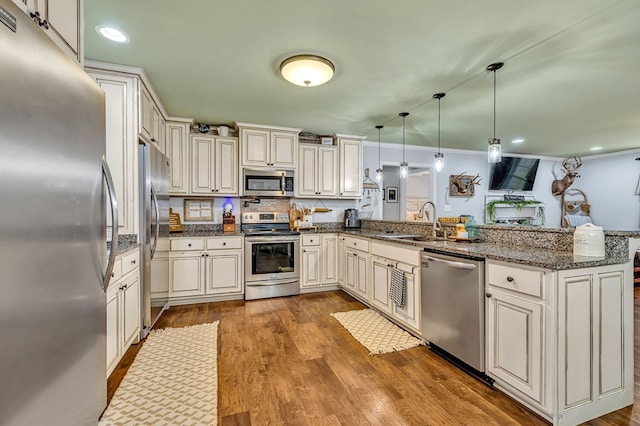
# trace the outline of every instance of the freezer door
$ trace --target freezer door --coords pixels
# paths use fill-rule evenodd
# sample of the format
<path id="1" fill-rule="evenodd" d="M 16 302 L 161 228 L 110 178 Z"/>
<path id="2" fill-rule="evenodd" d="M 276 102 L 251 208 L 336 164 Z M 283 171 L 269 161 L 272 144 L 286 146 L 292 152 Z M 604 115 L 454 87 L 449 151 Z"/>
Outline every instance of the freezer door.
<path id="1" fill-rule="evenodd" d="M 20 10 L 9 0 L 0 0 L 0 7 L 17 19 L 16 33 L 0 23 L 0 81 L 3 89 L 0 101 L 0 293 L 0 425 L 52 425 L 95 424 L 106 405 L 106 306 L 101 284 L 107 255 L 105 237 L 105 191 L 102 175 L 102 158 L 105 152 L 105 114 L 103 93 L 87 75 L 69 58 Z"/>

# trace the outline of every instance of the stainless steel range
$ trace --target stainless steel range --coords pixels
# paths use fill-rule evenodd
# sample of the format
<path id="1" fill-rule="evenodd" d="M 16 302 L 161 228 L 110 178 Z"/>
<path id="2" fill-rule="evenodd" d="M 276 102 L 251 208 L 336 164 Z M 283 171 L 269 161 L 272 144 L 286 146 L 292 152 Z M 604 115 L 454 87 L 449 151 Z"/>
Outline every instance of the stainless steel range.
<path id="1" fill-rule="evenodd" d="M 242 222 L 241 229 L 245 236 L 245 300 L 250 300 L 300 294 L 299 232 L 290 230 L 288 212 L 253 212 L 242 214 Z"/>

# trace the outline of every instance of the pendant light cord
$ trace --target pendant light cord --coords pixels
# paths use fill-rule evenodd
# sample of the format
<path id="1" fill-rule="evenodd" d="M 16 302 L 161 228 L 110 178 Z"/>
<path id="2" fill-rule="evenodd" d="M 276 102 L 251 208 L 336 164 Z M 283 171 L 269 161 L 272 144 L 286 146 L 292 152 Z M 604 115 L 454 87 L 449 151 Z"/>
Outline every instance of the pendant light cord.
<path id="1" fill-rule="evenodd" d="M 495 141 L 496 129 L 496 70 L 493 70 L 493 99 L 493 138 Z"/>
<path id="2" fill-rule="evenodd" d="M 378 128 L 379 133 L 378 144 L 378 169 L 382 169 L 381 168 L 380 160 L 381 156 L 380 142 L 381 138 L 380 133 L 381 135 L 381 130 L 382 126 L 377 126 Z"/>
<path id="3" fill-rule="evenodd" d="M 403 162 L 406 162 L 405 157 L 405 120 L 406 116 L 403 116 Z"/>
<path id="4" fill-rule="evenodd" d="M 441 145 L 440 131 L 441 117 L 441 109 L 440 111 L 441 105 L 441 98 L 438 98 L 438 153 L 440 153 Z"/>

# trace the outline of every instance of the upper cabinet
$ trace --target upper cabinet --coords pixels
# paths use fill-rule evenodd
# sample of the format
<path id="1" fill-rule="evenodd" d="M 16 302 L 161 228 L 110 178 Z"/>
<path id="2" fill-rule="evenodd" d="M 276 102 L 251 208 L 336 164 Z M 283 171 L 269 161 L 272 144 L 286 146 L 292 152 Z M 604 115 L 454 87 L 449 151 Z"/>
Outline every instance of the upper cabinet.
<path id="1" fill-rule="evenodd" d="M 14 0 L 45 32 L 62 50 L 80 64 L 83 64 L 83 0 Z"/>
<path id="2" fill-rule="evenodd" d="M 298 142 L 298 135 L 301 129 L 268 126 L 256 124 L 235 122 L 235 124 L 239 131 L 240 138 L 241 164 L 242 167 L 255 167 L 276 168 L 295 169 L 297 166 Z"/>
<path id="3" fill-rule="evenodd" d="M 146 137 L 162 152 L 166 154 L 165 139 L 165 120 L 160 108 L 151 96 L 150 92 L 144 84 L 141 83 L 139 101 L 140 101 L 139 118 L 140 123 L 139 128 L 140 133 Z"/>
<path id="4" fill-rule="evenodd" d="M 337 159 L 337 147 L 321 145 L 301 143 L 299 148 L 297 196 L 302 197 L 326 197 L 335 198 L 337 195 L 337 180 L 338 176 Z"/>
<path id="5" fill-rule="evenodd" d="M 363 137 L 359 136 L 345 135 L 336 134 L 336 137 L 338 141 L 339 157 L 339 197 L 344 198 L 362 198 L 362 186 L 363 174 L 362 169 Z"/>
<path id="6" fill-rule="evenodd" d="M 205 136 L 196 135 L 191 137 L 191 193 L 196 194 L 221 195 L 238 195 L 238 176 L 237 165 L 238 161 L 237 148 L 237 138 Z"/>
<path id="7" fill-rule="evenodd" d="M 170 170 L 169 191 L 170 195 L 185 195 L 189 193 L 190 187 L 189 172 L 190 174 L 190 154 L 189 131 L 192 120 L 174 118 L 170 118 L 166 123 L 165 132 L 165 153 L 170 160 Z"/>

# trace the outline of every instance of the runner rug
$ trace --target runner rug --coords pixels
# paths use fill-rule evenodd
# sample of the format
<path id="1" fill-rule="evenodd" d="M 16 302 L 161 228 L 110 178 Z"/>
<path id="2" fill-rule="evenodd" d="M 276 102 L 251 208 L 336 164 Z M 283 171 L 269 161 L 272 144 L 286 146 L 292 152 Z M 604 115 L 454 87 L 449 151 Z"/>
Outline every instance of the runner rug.
<path id="1" fill-rule="evenodd" d="M 412 348 L 424 344 L 423 342 L 397 326 L 376 312 L 370 309 L 331 313 L 351 335 L 370 351 L 370 355 L 381 354 Z"/>
<path id="2" fill-rule="evenodd" d="M 217 425 L 217 393 L 218 387 L 217 364 L 217 335 L 218 321 L 211 323 L 182 328 L 169 328 L 152 331 L 147 338 L 113 397 L 100 422 L 99 426 L 117 425 Z"/>

